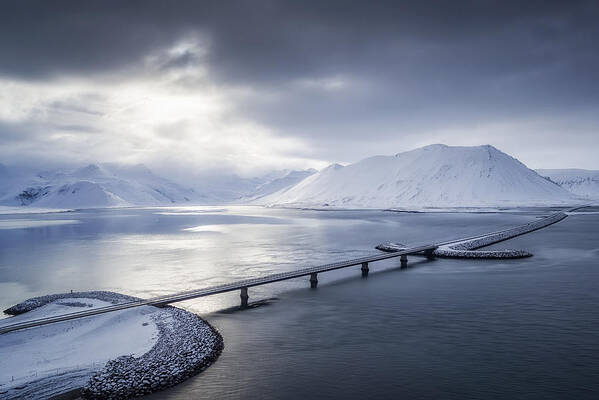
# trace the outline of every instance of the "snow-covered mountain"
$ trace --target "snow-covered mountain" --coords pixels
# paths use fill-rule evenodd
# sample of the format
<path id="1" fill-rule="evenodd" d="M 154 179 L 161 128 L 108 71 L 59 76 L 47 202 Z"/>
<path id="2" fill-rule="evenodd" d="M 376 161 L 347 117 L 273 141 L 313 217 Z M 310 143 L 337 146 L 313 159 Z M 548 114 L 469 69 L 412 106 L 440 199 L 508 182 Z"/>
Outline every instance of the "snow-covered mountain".
<path id="1" fill-rule="evenodd" d="M 594 170 L 574 169 L 541 169 L 536 170 L 540 175 L 547 178 L 573 193 L 581 197 L 589 199 L 599 199 L 599 171 Z"/>
<path id="2" fill-rule="evenodd" d="M 240 199 L 240 202 L 250 201 L 261 198 L 281 190 L 295 185 L 301 181 L 318 172 L 314 169 L 310 169 L 306 170 L 283 170 L 281 174 L 265 181 L 265 182 L 259 185 L 250 193 Z"/>
<path id="3" fill-rule="evenodd" d="M 260 204 L 315 207 L 400 208 L 515 206 L 560 204 L 576 202 L 576 197 L 556 184 L 542 177 L 517 160 L 489 145 L 472 147 L 456 147 L 437 144 L 390 156 L 374 156 L 347 166 L 334 164 L 290 187 L 258 200 Z"/>
<path id="4" fill-rule="evenodd" d="M 253 200 L 275 192 L 284 188 L 295 184 L 310 175 L 317 172 L 315 169 L 301 170 L 292 170 L 284 169 L 272 171 L 256 177 L 246 178 L 235 175 L 215 175 L 202 177 L 196 186 L 196 192 L 204 194 L 212 200 L 212 203 L 247 203 Z"/>
<path id="5" fill-rule="evenodd" d="M 49 208 L 80 208 L 143 205 L 150 205 L 177 204 L 200 200 L 193 190 L 184 188 L 170 181 L 155 175 L 143 165 L 127 166 L 122 166 L 114 164 L 91 164 L 85 167 L 66 171 L 62 170 L 42 172 L 27 176 L 11 171 L 7 168 L 3 169 L 4 174 L 0 176 L 0 204 L 11 206 L 30 206 Z"/>
<path id="6" fill-rule="evenodd" d="M 277 170 L 254 178 L 244 178 L 234 175 L 216 175 L 203 178 L 196 183 L 196 189 L 189 189 L 156 175 L 143 165 L 124 165 L 104 163 L 98 165 L 94 164 L 71 170 L 54 170 L 39 172 L 27 171 L 0 165 L 0 205 L 9 206 L 30 206 L 38 208 L 77 208 L 187 204 L 219 204 L 235 202 L 242 203 L 267 195 L 297 183 L 306 177 L 316 172 L 315 170 Z"/>

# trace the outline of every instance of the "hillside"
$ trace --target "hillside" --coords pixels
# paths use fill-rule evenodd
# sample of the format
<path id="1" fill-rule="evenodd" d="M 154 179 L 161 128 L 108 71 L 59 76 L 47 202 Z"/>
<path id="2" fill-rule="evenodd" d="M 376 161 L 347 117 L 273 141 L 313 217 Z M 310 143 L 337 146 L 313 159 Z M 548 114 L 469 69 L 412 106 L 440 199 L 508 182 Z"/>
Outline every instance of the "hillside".
<path id="1" fill-rule="evenodd" d="M 194 192 L 155 175 L 143 165 L 129 166 L 120 166 L 113 164 L 105 164 L 99 165 L 91 164 L 85 167 L 66 171 L 62 170 L 43 172 L 25 176 L 14 173 L 7 173 L 0 185 L 0 204 L 10 206 L 30 206 L 52 208 L 80 208 L 143 205 L 157 205 L 187 203 L 197 198 Z"/>
<path id="2" fill-rule="evenodd" d="M 261 204 L 305 207 L 376 208 L 468 207 L 507 206 L 528 206 L 558 204 L 576 202 L 575 196 L 559 186 L 540 176 L 520 162 L 490 145 L 471 147 L 455 147 L 437 144 L 390 156 L 374 156 L 347 166 L 334 164 L 292 186 L 259 200 Z"/>
<path id="3" fill-rule="evenodd" d="M 70 170 L 53 170 L 38 172 L 0 165 L 0 206 L 27 206 L 48 209 L 167 205 L 245 203 L 293 185 L 317 171 L 314 170 L 277 170 L 261 176 L 250 178 L 244 178 L 234 175 L 218 175 L 204 177 L 195 182 L 195 189 L 189 189 L 156 175 L 143 165 L 124 165 L 105 163 L 101 164 L 91 164 L 84 167 Z"/>
<path id="4" fill-rule="evenodd" d="M 280 177 L 274 177 L 257 186 L 252 192 L 239 200 L 239 202 L 245 202 L 255 200 L 269 195 L 276 192 L 295 185 L 318 171 L 311 169 L 307 170 L 296 170 L 290 171 L 284 170 Z"/>
<path id="5" fill-rule="evenodd" d="M 550 179 L 565 189 L 581 197 L 589 199 L 599 199 L 599 171 L 579 169 L 541 169 L 536 170 L 540 175 Z"/>

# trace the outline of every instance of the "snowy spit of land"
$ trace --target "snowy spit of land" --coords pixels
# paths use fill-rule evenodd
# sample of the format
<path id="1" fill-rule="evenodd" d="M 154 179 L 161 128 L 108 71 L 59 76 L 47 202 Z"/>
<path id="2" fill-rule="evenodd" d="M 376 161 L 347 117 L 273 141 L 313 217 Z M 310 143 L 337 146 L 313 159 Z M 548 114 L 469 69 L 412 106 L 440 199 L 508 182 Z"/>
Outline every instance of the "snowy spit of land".
<path id="1" fill-rule="evenodd" d="M 0 215 L 23 214 L 37 214 L 56 213 L 71 212 L 75 210 L 71 209 L 51 208 L 28 207 L 15 206 L 0 206 Z"/>
<path id="2" fill-rule="evenodd" d="M 217 358 L 223 346 L 221 335 L 197 315 L 172 307 L 159 308 L 151 306 L 134 308 L 7 333 L 0 336 L 0 397 L 4 399 L 41 399 L 81 388 L 83 398 L 124 398 L 150 393 L 176 384 L 205 368 Z M 135 299 L 131 297 L 109 292 L 84 292 L 45 296 L 30 299 L 5 311 L 16 316 L 0 321 L 1 325 L 78 311 L 82 308 L 94 308 Z"/>

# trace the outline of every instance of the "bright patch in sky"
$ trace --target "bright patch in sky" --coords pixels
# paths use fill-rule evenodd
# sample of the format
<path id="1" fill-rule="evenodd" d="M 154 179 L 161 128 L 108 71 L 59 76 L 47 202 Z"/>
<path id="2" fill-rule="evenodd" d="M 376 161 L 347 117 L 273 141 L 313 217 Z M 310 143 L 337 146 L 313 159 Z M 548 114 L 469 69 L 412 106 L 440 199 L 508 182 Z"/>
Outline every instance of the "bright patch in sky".
<path id="1" fill-rule="evenodd" d="M 398 4 L 382 2 L 305 3 L 296 1 L 217 3 L 182 0 L 167 7 L 160 2 L 145 2 L 142 11 L 136 3 L 37 2 L 34 7 L 28 2 L 0 3 L 0 134 L 0 162 L 9 165 L 28 166 L 35 170 L 80 166 L 91 162 L 143 163 L 161 175 L 198 187 L 212 178 L 218 181 L 234 173 L 246 178 L 281 169 L 322 168 L 333 162 L 351 163 L 373 155 L 388 155 L 435 143 L 470 146 L 492 144 L 533 168 L 599 168 L 595 150 L 598 146 L 599 58 L 597 50 L 599 9 L 595 1 L 557 2 L 548 6 L 505 2 L 439 3 L 432 7 L 409 1 Z"/>
<path id="2" fill-rule="evenodd" d="M 202 64 L 177 64 L 180 58 L 200 59 L 206 51 L 197 41 L 187 39 L 166 50 L 146 57 L 138 72 L 129 70 L 118 76 L 101 76 L 94 79 L 64 78 L 41 82 L 0 79 L 0 119 L 6 123 L 21 124 L 21 139 L 30 138 L 26 143 L 19 139 L 3 147 L 0 153 L 5 163 L 18 162 L 24 153 L 33 160 L 57 157 L 73 164 L 101 161 L 107 162 L 145 163 L 176 172 L 196 168 L 200 171 L 229 170 L 248 176 L 270 169 L 289 167 L 294 168 L 321 167 L 327 164 L 301 155 L 309 153 L 309 148 L 301 139 L 277 136 L 270 129 L 235 113 L 231 98 L 240 90 L 216 85 L 210 81 Z"/>

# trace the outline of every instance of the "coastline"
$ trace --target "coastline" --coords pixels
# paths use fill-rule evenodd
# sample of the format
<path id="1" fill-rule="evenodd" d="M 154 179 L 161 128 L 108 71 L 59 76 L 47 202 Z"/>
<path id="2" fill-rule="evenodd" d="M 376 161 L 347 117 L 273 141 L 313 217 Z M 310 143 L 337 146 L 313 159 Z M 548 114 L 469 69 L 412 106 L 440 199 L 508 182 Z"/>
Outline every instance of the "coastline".
<path id="1" fill-rule="evenodd" d="M 148 351 L 135 357 L 130 354 L 124 354 L 110 360 L 99 368 L 77 369 L 58 373 L 39 379 L 34 379 L 4 388 L 0 387 L 2 398 L 40 398 L 35 388 L 61 375 L 69 381 L 68 374 L 79 374 L 76 386 L 65 385 L 59 393 L 50 393 L 45 398 L 82 398 L 87 399 L 126 398 L 135 397 L 159 391 L 175 385 L 204 370 L 218 358 L 224 346 L 222 337 L 218 331 L 207 322 L 197 315 L 179 308 L 169 306 L 158 309 L 148 317 L 156 324 L 158 334 L 156 342 Z M 113 303 L 137 298 L 112 292 L 97 291 L 56 294 L 31 298 L 6 310 L 13 315 L 25 313 L 59 300 L 72 299 L 95 299 Z M 76 301 L 71 306 L 81 307 Z"/>
<path id="2" fill-rule="evenodd" d="M 566 218 L 567 214 L 564 212 L 558 212 L 545 217 L 541 218 L 523 225 L 508 229 L 483 235 L 472 237 L 457 241 L 451 241 L 439 244 L 438 248 L 432 251 L 433 256 L 445 258 L 467 258 L 490 259 L 506 259 L 532 257 L 531 253 L 521 250 L 494 250 L 482 251 L 478 249 L 514 238 L 546 227 L 556 223 Z M 401 244 L 390 243 L 376 245 L 376 249 L 386 252 L 395 252 L 403 250 L 405 246 Z"/>

